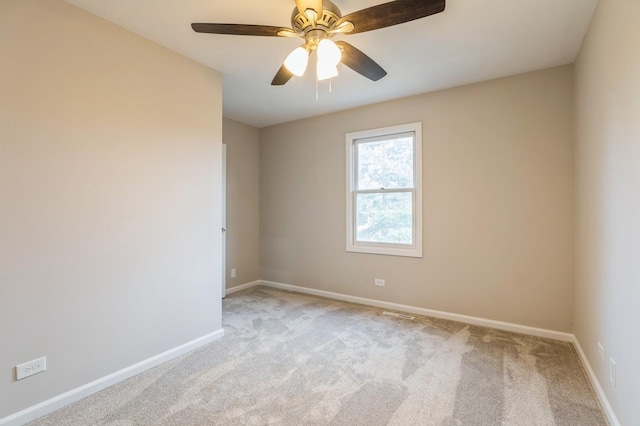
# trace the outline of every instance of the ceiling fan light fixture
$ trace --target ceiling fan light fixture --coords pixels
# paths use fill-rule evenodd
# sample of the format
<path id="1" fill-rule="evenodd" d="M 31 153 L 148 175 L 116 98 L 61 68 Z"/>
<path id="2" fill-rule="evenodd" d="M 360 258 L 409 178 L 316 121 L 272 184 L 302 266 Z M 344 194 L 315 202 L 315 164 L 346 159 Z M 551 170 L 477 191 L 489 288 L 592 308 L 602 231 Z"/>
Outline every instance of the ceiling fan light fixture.
<path id="1" fill-rule="evenodd" d="M 291 52 L 287 57 L 284 62 L 285 67 L 293 74 L 299 77 L 303 75 L 306 69 L 308 64 L 309 54 L 305 47 L 298 47 Z"/>
<path id="2" fill-rule="evenodd" d="M 319 63 L 327 64 L 327 68 L 330 65 L 335 68 L 340 62 L 342 57 L 342 53 L 339 47 L 334 42 L 327 38 L 320 41 L 318 45 L 317 50 L 318 59 Z"/>
<path id="3" fill-rule="evenodd" d="M 302 76 L 306 70 L 311 52 L 317 49 L 317 79 L 321 80 L 338 76 L 337 65 L 341 63 L 370 80 L 377 81 L 387 74 L 375 61 L 353 46 L 343 41 L 334 42 L 329 39 L 337 34 L 353 34 L 366 32 L 401 24 L 439 13 L 445 10 L 446 0 L 395 0 L 362 9 L 344 16 L 331 0 L 295 0 L 296 5 L 291 15 L 291 28 L 265 25 L 218 23 L 191 23 L 192 30 L 199 33 L 278 37 L 299 37 L 305 39 L 305 44 L 291 52 L 270 83 L 275 86 L 285 85 L 293 76 Z"/>
<path id="4" fill-rule="evenodd" d="M 333 78 L 338 76 L 337 66 L 333 64 L 327 63 L 318 60 L 317 69 L 317 77 L 318 81 L 322 81 L 328 79 Z"/>

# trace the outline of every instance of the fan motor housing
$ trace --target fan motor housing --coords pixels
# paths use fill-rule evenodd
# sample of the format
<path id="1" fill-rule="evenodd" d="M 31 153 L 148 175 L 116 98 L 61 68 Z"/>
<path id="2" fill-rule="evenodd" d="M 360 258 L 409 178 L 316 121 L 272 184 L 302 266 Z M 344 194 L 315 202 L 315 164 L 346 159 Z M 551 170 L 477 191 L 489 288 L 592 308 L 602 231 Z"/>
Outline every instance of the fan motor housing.
<path id="1" fill-rule="evenodd" d="M 315 22 L 316 26 L 320 26 L 329 29 L 335 27 L 337 23 L 342 16 L 340 9 L 332 2 L 328 0 L 323 0 L 323 11 L 322 16 L 318 16 Z M 305 32 L 314 27 L 313 22 L 305 13 L 300 13 L 298 9 L 294 8 L 291 18 L 291 25 L 294 30 L 300 32 Z"/>

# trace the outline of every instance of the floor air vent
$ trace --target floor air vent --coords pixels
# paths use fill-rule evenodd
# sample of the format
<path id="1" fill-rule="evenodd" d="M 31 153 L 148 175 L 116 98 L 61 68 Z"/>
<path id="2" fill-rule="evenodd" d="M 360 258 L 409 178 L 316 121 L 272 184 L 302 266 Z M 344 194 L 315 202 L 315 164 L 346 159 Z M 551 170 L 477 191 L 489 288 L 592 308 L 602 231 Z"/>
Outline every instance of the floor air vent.
<path id="1" fill-rule="evenodd" d="M 394 312 L 384 311 L 383 310 L 383 315 L 384 315 L 401 318 L 410 320 L 414 320 L 415 318 L 415 317 L 408 315 Z"/>

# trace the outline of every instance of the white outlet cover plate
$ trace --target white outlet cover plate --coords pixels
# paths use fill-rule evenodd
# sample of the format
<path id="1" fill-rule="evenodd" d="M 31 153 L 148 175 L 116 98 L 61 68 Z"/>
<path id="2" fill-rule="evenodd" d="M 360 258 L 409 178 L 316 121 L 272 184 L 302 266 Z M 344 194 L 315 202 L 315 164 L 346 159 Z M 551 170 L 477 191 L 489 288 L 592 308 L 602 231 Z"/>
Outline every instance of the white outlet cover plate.
<path id="1" fill-rule="evenodd" d="M 616 386 L 616 365 L 615 361 L 611 358 L 610 359 L 610 381 L 613 385 L 614 389 Z"/>
<path id="2" fill-rule="evenodd" d="M 383 279 L 375 279 L 374 282 L 375 285 L 378 286 L 384 287 L 385 285 L 385 280 Z"/>
<path id="3" fill-rule="evenodd" d="M 20 380 L 42 372 L 46 370 L 46 357 L 43 357 L 36 359 L 16 366 L 16 380 Z"/>
<path id="4" fill-rule="evenodd" d="M 599 341 L 597 344 L 598 348 L 598 352 L 600 359 L 601 362 L 605 361 L 604 360 L 604 349 L 601 343 Z"/>

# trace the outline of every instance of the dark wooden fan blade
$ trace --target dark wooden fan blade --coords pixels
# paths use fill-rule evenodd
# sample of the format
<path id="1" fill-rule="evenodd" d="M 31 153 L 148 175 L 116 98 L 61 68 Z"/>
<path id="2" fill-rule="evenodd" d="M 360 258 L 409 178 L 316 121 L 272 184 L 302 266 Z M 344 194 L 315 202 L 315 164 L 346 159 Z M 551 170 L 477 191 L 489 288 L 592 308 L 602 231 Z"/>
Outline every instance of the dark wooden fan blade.
<path id="1" fill-rule="evenodd" d="M 293 76 L 293 74 L 283 65 L 282 65 L 276 74 L 272 81 L 271 85 L 283 85 L 287 83 Z"/>
<path id="2" fill-rule="evenodd" d="M 296 6 L 299 12 L 304 14 L 307 9 L 312 9 L 316 12 L 319 17 L 322 17 L 323 13 L 323 4 L 322 0 L 296 0 Z"/>
<path id="3" fill-rule="evenodd" d="M 288 32 L 293 31 L 290 29 L 282 27 L 256 25 L 234 24 L 208 23 L 193 23 L 191 25 L 194 31 L 200 33 L 224 34 L 235 35 L 262 36 L 279 36 L 279 32 L 283 31 Z"/>
<path id="4" fill-rule="evenodd" d="M 347 21 L 354 23 L 354 29 L 347 34 L 360 33 L 395 25 L 426 17 L 441 12 L 445 10 L 445 0 L 398 0 L 386 3 L 361 10 L 347 15 L 341 18 L 338 24 Z"/>
<path id="5" fill-rule="evenodd" d="M 373 81 L 377 81 L 387 75 L 387 73 L 382 67 L 361 51 L 345 41 L 337 41 L 336 43 L 342 51 L 342 63 L 362 75 Z"/>

